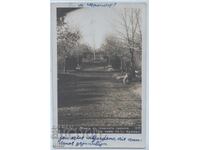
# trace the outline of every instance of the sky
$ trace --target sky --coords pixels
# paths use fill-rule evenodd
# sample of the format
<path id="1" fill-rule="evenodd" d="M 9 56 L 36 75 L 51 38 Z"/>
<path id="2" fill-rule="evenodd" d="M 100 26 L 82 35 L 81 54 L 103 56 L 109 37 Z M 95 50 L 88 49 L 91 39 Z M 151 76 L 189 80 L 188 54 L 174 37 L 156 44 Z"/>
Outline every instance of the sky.
<path id="1" fill-rule="evenodd" d="M 119 13 L 120 13 L 119 9 L 101 8 L 82 8 L 84 9 L 80 9 L 70 12 L 66 15 L 65 22 L 67 22 L 71 27 L 78 28 L 80 31 L 82 35 L 82 37 L 81 42 L 84 43 L 88 44 L 92 47 L 96 49 L 100 48 L 101 45 L 104 41 L 106 36 L 112 34 L 113 32 L 114 34 L 116 30 L 117 20 L 119 20 Z"/>
<path id="2" fill-rule="evenodd" d="M 127 4 L 127 5 L 115 7 L 113 8 L 91 8 L 71 9 L 60 9 L 60 15 L 66 14 L 65 17 L 64 21 L 69 25 L 72 30 L 77 29 L 81 32 L 81 43 L 87 44 L 93 48 L 96 49 L 100 48 L 101 46 L 104 42 L 106 37 L 110 35 L 118 36 L 119 32 L 124 33 L 125 33 L 124 28 L 122 24 L 121 16 L 124 11 L 124 8 L 139 8 L 142 10 L 140 6 L 138 5 L 133 6 Z M 131 9 L 128 9 L 127 13 L 129 14 L 131 13 Z M 129 19 L 128 16 L 127 19 Z"/>

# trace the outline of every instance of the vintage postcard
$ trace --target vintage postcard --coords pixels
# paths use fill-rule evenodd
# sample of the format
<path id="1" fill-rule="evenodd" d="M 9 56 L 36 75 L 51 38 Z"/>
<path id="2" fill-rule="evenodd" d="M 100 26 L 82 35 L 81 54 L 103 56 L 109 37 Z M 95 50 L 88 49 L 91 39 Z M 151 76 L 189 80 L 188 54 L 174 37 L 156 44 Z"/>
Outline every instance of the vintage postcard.
<path id="1" fill-rule="evenodd" d="M 148 66 L 147 27 L 147 4 L 145 1 L 121 2 L 97 2 L 85 1 L 59 2 L 53 1 L 51 4 L 51 23 L 52 79 L 52 149 L 144 149 L 148 149 Z"/>

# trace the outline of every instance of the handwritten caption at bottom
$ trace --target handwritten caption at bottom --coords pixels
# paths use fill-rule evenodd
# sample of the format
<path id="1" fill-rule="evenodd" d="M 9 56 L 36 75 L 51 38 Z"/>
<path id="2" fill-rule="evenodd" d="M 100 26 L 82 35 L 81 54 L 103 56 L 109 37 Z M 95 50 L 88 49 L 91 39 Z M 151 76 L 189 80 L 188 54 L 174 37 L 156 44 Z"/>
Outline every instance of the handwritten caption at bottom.
<path id="1" fill-rule="evenodd" d="M 99 136 L 95 134 L 96 135 L 79 135 L 61 136 L 57 139 L 57 143 L 56 145 L 63 147 L 95 147 L 99 147 L 108 146 L 109 143 L 117 142 L 131 143 L 136 142 L 140 142 L 143 140 L 139 138 L 132 138 L 123 136 L 119 136 L 117 137 L 114 135 L 101 135 Z"/>

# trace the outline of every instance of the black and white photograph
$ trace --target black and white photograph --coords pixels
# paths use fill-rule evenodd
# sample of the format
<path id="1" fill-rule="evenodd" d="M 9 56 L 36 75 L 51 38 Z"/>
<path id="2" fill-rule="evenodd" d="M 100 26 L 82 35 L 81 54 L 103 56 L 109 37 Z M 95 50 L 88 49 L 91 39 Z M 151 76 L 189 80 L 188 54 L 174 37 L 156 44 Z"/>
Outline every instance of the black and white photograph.
<path id="1" fill-rule="evenodd" d="M 53 77 L 53 133 L 59 134 L 59 136 L 53 136 L 57 139 L 55 147 L 61 146 L 62 147 L 118 147 L 117 143 L 123 147 L 132 147 L 139 148 L 144 147 L 146 128 L 146 95 L 145 91 L 146 87 L 146 56 L 146 31 L 145 5 L 141 4 L 125 3 L 69 3 L 64 5 L 60 4 L 53 7 L 52 35 L 53 39 L 52 45 L 53 49 L 52 55 L 53 69 Z M 91 133 L 91 136 L 85 136 Z M 77 135 L 74 137 L 70 136 Z"/>
<path id="2" fill-rule="evenodd" d="M 57 8 L 57 63 L 58 107 L 58 126 L 63 127 L 59 132 L 68 132 L 68 127 L 73 129 L 74 132 L 81 132 L 80 127 L 87 130 L 94 129 L 99 132 L 104 133 L 128 133 L 141 134 L 142 96 L 142 37 L 142 18 L 141 20 L 142 9 L 138 8 L 66 8 Z"/>

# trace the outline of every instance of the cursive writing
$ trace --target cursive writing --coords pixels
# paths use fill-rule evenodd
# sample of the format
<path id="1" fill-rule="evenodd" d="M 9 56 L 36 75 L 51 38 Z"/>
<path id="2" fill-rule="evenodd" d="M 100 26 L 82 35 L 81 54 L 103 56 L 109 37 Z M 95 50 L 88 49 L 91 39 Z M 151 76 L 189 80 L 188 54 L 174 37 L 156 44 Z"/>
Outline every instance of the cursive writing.
<path id="1" fill-rule="evenodd" d="M 136 138 L 128 138 L 123 136 L 107 135 L 98 135 L 95 134 L 91 135 L 76 135 L 64 136 L 60 136 L 57 141 L 58 144 L 63 146 L 78 147 L 90 146 L 96 147 L 100 147 L 108 145 L 111 142 L 140 142 L 143 140 Z"/>
<path id="2" fill-rule="evenodd" d="M 116 6 L 117 3 L 87 3 L 87 6 L 94 7 L 110 7 L 108 8 Z"/>

